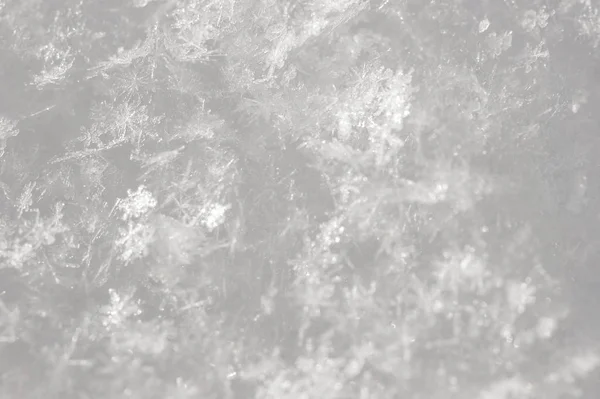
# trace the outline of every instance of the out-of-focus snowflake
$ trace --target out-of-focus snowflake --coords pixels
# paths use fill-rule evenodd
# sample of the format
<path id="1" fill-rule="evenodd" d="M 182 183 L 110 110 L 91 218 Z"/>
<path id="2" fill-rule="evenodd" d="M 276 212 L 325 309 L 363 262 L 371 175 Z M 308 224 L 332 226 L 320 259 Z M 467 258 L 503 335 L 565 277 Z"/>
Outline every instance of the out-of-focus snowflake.
<path id="1" fill-rule="evenodd" d="M 594 47 L 597 47 L 600 42 L 600 12 L 598 9 L 594 9 L 590 7 L 588 11 L 584 15 L 578 19 L 579 29 L 580 33 L 584 36 L 586 36 L 593 40 Z"/>
<path id="2" fill-rule="evenodd" d="M 128 323 L 126 328 L 123 328 L 118 331 L 113 333 L 111 341 L 113 347 L 119 351 L 124 352 L 149 355 L 154 356 L 160 355 L 168 346 L 170 338 L 172 334 L 172 329 L 170 323 L 156 323 L 152 322 L 148 323 L 138 321 L 133 323 Z"/>
<path id="3" fill-rule="evenodd" d="M 172 385 L 168 388 L 166 397 L 170 399 L 189 399 L 198 397 L 199 393 L 199 389 L 191 383 L 185 382 L 182 378 L 178 378 L 175 385 Z"/>
<path id="4" fill-rule="evenodd" d="M 0 303 L 0 343 L 10 343 L 15 342 L 17 338 L 17 334 L 16 334 L 21 316 L 20 311 L 18 307 L 13 310 L 9 309 L 1 300 Z"/>
<path id="5" fill-rule="evenodd" d="M 524 61 L 525 71 L 527 73 L 531 72 L 538 64 L 543 63 L 548 59 L 550 54 L 546 44 L 543 40 L 533 49 L 528 43 L 527 48 L 527 56 Z"/>
<path id="6" fill-rule="evenodd" d="M 576 354 L 558 370 L 552 373 L 546 378 L 546 382 L 552 383 L 554 384 L 562 382 L 572 383 L 578 379 L 584 378 L 600 366 L 600 358 L 596 353 L 589 351 L 590 352 Z"/>
<path id="7" fill-rule="evenodd" d="M 479 33 L 483 33 L 488 29 L 490 25 L 490 21 L 486 18 L 482 20 L 481 20 L 479 24 Z"/>
<path id="8" fill-rule="evenodd" d="M 557 324 L 558 324 L 556 319 L 552 317 L 542 317 L 538 322 L 536 326 L 536 330 L 538 337 L 545 339 L 551 338 L 557 328 Z"/>
<path id="9" fill-rule="evenodd" d="M 118 209 L 122 212 L 122 220 L 129 220 L 141 217 L 157 206 L 157 202 L 153 195 L 148 191 L 144 185 L 140 185 L 136 191 L 128 190 L 128 197 L 119 201 L 117 205 Z"/>
<path id="10" fill-rule="evenodd" d="M 444 260 L 437 264 L 437 276 L 441 284 L 445 287 L 453 291 L 458 291 L 461 286 L 471 290 L 482 293 L 488 288 L 485 282 L 489 274 L 485 264 L 485 261 L 478 256 L 473 248 L 468 247 L 463 251 L 450 251 L 444 254 Z"/>
<path id="11" fill-rule="evenodd" d="M 534 10 L 526 10 L 521 21 L 521 24 L 526 31 L 529 32 L 533 31 L 537 28 L 545 28 L 548 24 L 548 20 L 550 15 L 543 10 L 537 12 Z"/>
<path id="12" fill-rule="evenodd" d="M 500 35 L 495 32 L 489 33 L 487 40 L 488 45 L 492 53 L 493 57 L 498 57 L 504 52 L 508 50 L 512 45 L 512 32 L 510 31 Z"/>
<path id="13" fill-rule="evenodd" d="M 114 326 L 119 326 L 130 317 L 140 315 L 141 311 L 138 305 L 133 299 L 133 292 L 126 292 L 120 296 L 115 290 L 111 289 L 109 291 L 111 299 L 111 303 L 103 307 L 101 311 L 104 316 L 103 324 L 107 327 Z"/>
<path id="14" fill-rule="evenodd" d="M 116 241 L 118 247 L 123 248 L 120 257 L 126 264 L 128 264 L 137 259 L 144 258 L 148 253 L 149 244 L 154 241 L 155 233 L 155 228 L 146 224 L 135 224 L 130 221 L 127 229 L 120 229 L 121 238 Z"/>
<path id="15" fill-rule="evenodd" d="M 187 225 L 173 218 L 163 215 L 157 215 L 153 223 L 156 228 L 156 236 L 152 249 L 154 254 L 160 259 L 159 263 L 167 267 L 174 264 L 182 265 L 190 263 L 197 247 L 204 239 L 203 233 L 200 228 L 195 228 Z"/>
<path id="16" fill-rule="evenodd" d="M 3 116 L 0 116 L 0 140 L 5 140 L 10 137 L 16 136 L 19 132 L 19 128 L 16 128 L 18 122 L 7 118 Z"/>
<path id="17" fill-rule="evenodd" d="M 533 385 L 519 376 L 515 376 L 492 383 L 489 387 L 482 392 L 479 397 L 482 399 L 488 399 L 505 398 L 516 397 L 525 398 L 532 397 L 531 395 L 533 391 Z"/>
<path id="18" fill-rule="evenodd" d="M 142 8 L 146 7 L 149 3 L 153 2 L 155 0 L 132 0 L 132 3 L 133 7 L 138 8 Z"/>
<path id="19" fill-rule="evenodd" d="M 338 120 L 338 129 L 337 134 L 339 139 L 345 142 L 350 138 L 352 132 L 353 124 L 351 119 L 349 113 L 344 111 L 340 111 L 337 116 Z"/>
<path id="20" fill-rule="evenodd" d="M 523 313 L 528 305 L 532 304 L 535 300 L 536 288 L 532 284 L 524 282 L 511 282 L 507 284 L 506 289 L 507 297 L 509 304 L 513 310 L 515 310 L 519 313 Z"/>
<path id="21" fill-rule="evenodd" d="M 411 102 L 413 93 L 415 89 L 411 87 L 413 70 L 406 73 L 399 71 L 392 77 L 386 81 L 387 90 L 382 91 L 379 95 L 379 102 L 378 109 L 375 115 L 383 115 L 391 128 L 401 130 L 404 125 L 405 118 L 409 116 L 411 111 Z"/>

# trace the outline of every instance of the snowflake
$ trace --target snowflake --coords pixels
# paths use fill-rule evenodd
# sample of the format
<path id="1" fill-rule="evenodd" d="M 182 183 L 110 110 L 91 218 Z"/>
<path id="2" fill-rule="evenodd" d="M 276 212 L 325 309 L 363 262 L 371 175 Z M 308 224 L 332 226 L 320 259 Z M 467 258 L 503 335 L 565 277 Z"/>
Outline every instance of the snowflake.
<path id="1" fill-rule="evenodd" d="M 119 94 L 123 95 L 127 102 L 139 93 L 150 83 L 151 75 L 149 70 L 139 66 L 135 65 L 124 70 L 121 74 L 117 76 L 117 85 Z"/>
<path id="2" fill-rule="evenodd" d="M 139 100 L 135 101 L 131 101 L 119 105 L 114 113 L 113 129 L 117 138 L 124 138 L 126 134 L 129 131 L 139 134 L 132 134 L 132 140 L 140 141 L 141 137 L 141 132 L 145 126 L 151 121 L 148 115 L 146 106 L 141 104 Z"/>
<path id="3" fill-rule="evenodd" d="M 41 74 L 34 76 L 34 83 L 39 89 L 49 84 L 57 84 L 64 80 L 67 74 L 74 64 L 75 58 L 70 58 L 67 53 L 61 62 L 61 63 L 55 66 L 49 70 L 44 70 Z"/>
<path id="4" fill-rule="evenodd" d="M 33 191 L 37 183 L 33 182 L 34 183 L 28 183 L 25 187 L 18 201 L 18 209 L 19 217 L 21 217 L 24 212 L 29 211 L 31 206 L 33 203 Z"/>

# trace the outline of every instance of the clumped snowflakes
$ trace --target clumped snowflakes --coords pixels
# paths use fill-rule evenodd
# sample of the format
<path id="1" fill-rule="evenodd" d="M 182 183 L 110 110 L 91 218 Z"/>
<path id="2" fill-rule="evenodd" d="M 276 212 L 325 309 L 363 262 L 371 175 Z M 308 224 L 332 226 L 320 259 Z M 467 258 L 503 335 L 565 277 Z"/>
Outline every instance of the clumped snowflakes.
<path id="1" fill-rule="evenodd" d="M 128 190 L 128 197 L 119 201 L 117 205 L 118 209 L 122 212 L 122 220 L 128 220 L 141 217 L 152 209 L 157 205 L 157 202 L 153 195 L 148 191 L 144 185 L 140 185 L 136 191 Z"/>
<path id="2" fill-rule="evenodd" d="M 215 203 L 207 207 L 203 212 L 204 216 L 203 220 L 203 224 L 211 231 L 220 226 L 225 220 L 225 215 L 227 211 L 231 208 L 231 205 L 226 205 Z"/>

